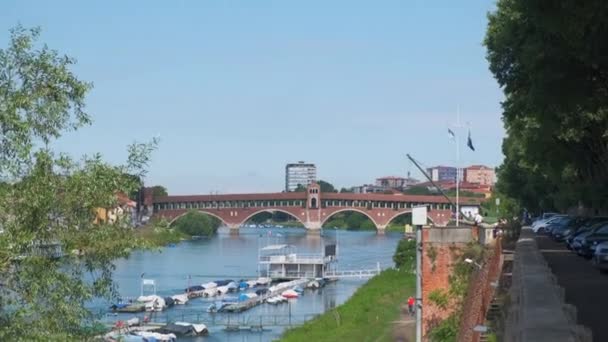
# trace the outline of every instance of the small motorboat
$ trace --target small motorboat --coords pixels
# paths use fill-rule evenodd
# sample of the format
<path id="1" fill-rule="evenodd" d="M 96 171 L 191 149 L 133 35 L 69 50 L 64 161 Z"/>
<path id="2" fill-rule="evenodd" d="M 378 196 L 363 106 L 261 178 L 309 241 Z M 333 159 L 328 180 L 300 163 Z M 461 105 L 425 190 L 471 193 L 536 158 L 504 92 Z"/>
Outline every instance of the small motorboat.
<path id="1" fill-rule="evenodd" d="M 124 313 L 136 313 L 145 311 L 146 307 L 144 303 L 117 303 L 119 304 L 115 304 L 110 307 L 113 312 Z"/>
<path id="2" fill-rule="evenodd" d="M 236 282 L 231 282 L 226 285 L 226 288 L 227 286 L 229 292 L 236 292 L 238 290 L 239 286 Z"/>
<path id="3" fill-rule="evenodd" d="M 269 304 L 277 305 L 278 304 L 285 302 L 287 299 L 281 295 L 277 295 L 267 299 L 266 302 Z"/>
<path id="4" fill-rule="evenodd" d="M 269 292 L 269 289 L 267 288 L 262 288 L 255 291 L 255 292 L 258 296 L 263 295 Z"/>
<path id="5" fill-rule="evenodd" d="M 180 295 L 175 295 L 171 296 L 171 297 L 176 305 L 183 305 L 187 303 L 188 301 L 188 295 L 186 294 L 178 294 Z"/>
<path id="6" fill-rule="evenodd" d="M 212 289 L 216 291 L 216 295 L 220 296 L 225 294 L 229 292 L 229 287 L 227 286 L 220 286 L 214 289 Z"/>
<path id="7" fill-rule="evenodd" d="M 158 312 L 164 310 L 167 306 L 165 301 L 162 297 L 155 295 L 152 295 L 148 296 L 142 296 L 138 297 L 137 301 L 145 304 L 145 310 L 148 311 L 153 311 Z"/>
<path id="8" fill-rule="evenodd" d="M 194 324 L 187 322 L 176 322 L 174 323 L 170 323 L 155 330 L 155 332 L 163 334 L 172 334 L 176 336 L 193 336 L 208 335 L 208 330 L 205 324 Z"/>
<path id="9" fill-rule="evenodd" d="M 214 282 L 207 282 L 209 283 L 205 283 L 201 285 L 202 289 L 209 289 L 214 288 L 218 286 L 218 284 Z"/>
<path id="10" fill-rule="evenodd" d="M 307 283 L 306 287 L 312 289 L 316 289 L 320 288 L 320 285 L 318 281 L 317 280 L 313 280 L 308 283 Z"/>
<path id="11" fill-rule="evenodd" d="M 272 282 L 271 278 L 263 277 L 261 277 L 257 279 L 257 284 L 263 286 L 265 286 L 271 283 Z"/>
<path id="12" fill-rule="evenodd" d="M 205 289 L 205 287 L 201 285 L 194 285 L 189 287 L 184 290 L 185 292 L 189 292 L 200 291 Z"/>
<path id="13" fill-rule="evenodd" d="M 213 297 L 217 295 L 218 293 L 217 288 L 211 288 L 207 289 L 206 288 L 203 292 L 202 290 L 202 296 L 205 297 Z"/>
<path id="14" fill-rule="evenodd" d="M 226 279 L 228 280 L 217 280 L 213 282 L 219 287 L 220 286 L 225 286 L 232 282 L 235 282 L 231 279 Z"/>
<path id="15" fill-rule="evenodd" d="M 290 289 L 285 291 L 280 295 L 288 299 L 298 298 L 299 296 L 298 292 L 292 289 Z"/>

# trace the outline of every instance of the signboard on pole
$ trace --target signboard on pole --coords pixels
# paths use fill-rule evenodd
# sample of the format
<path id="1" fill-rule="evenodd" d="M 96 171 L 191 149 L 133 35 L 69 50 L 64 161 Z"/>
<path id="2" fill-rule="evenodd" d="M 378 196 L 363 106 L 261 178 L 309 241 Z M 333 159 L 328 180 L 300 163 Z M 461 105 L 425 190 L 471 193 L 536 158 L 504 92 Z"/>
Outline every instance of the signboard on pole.
<path id="1" fill-rule="evenodd" d="M 426 225 L 427 223 L 427 207 L 425 206 L 417 206 L 419 207 L 414 207 L 412 210 L 412 224 L 415 225 Z"/>

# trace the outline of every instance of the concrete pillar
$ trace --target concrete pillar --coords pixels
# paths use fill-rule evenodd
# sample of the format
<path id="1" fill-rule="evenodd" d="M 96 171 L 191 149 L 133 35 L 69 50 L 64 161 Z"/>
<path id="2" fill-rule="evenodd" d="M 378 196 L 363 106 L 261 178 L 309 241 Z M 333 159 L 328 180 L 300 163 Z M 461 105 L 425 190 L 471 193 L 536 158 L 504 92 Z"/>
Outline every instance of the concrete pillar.
<path id="1" fill-rule="evenodd" d="M 322 225 L 321 221 L 306 221 L 304 225 L 307 230 L 313 230 L 320 231 L 322 227 Z"/>
<path id="2" fill-rule="evenodd" d="M 384 235 L 385 233 L 385 232 L 387 225 L 378 225 L 376 226 L 377 230 L 377 235 Z"/>
<path id="3" fill-rule="evenodd" d="M 228 223 L 226 224 L 228 228 L 229 228 L 231 232 L 235 230 L 238 231 L 240 227 L 240 224 L 230 223 Z"/>

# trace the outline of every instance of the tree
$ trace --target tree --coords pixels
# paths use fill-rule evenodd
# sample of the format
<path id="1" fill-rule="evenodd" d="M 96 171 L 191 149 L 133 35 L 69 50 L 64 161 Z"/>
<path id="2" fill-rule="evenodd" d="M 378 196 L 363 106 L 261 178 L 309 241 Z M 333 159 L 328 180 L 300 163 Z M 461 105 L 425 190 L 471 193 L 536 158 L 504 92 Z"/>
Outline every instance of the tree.
<path id="1" fill-rule="evenodd" d="M 189 236 L 204 236 L 208 237 L 216 233 L 221 223 L 217 218 L 208 215 L 195 210 L 190 210 L 183 216 L 179 218 L 173 223 L 173 227 L 177 230 Z"/>
<path id="2" fill-rule="evenodd" d="M 400 268 L 404 267 L 410 270 L 414 269 L 416 258 L 416 240 L 411 240 L 403 239 L 399 241 L 399 242 L 393 258 L 396 267 Z"/>
<path id="3" fill-rule="evenodd" d="M 317 183 L 320 187 L 320 191 L 323 192 L 332 192 L 336 193 L 338 192 L 336 188 L 330 183 L 322 180 L 318 180 Z"/>
<path id="4" fill-rule="evenodd" d="M 490 14 L 485 41 L 490 69 L 504 91 L 506 99 L 503 105 L 503 119 L 507 133 L 503 143 L 504 163 L 499 169 L 497 188 L 530 210 L 564 209 L 580 205 L 596 209 L 608 209 L 608 199 L 603 195 L 608 189 L 608 143 L 606 139 L 608 123 L 608 61 L 605 57 L 608 49 L 608 27 L 606 23 L 608 4 L 602 0 L 576 1 L 498 0 L 495 12 Z"/>
<path id="5" fill-rule="evenodd" d="M 155 198 L 168 196 L 168 194 L 167 190 L 164 186 L 158 185 L 156 185 L 152 187 L 152 196 Z"/>
<path id="6" fill-rule="evenodd" d="M 99 154 L 76 160 L 62 154 L 55 154 L 48 146 L 65 132 L 89 124 L 91 120 L 85 109 L 84 99 L 92 85 L 78 79 L 71 71 L 74 60 L 44 46 L 36 46 L 40 31 L 19 26 L 12 30 L 8 47 L 0 50 L 0 152 L 0 176 L 8 185 L 0 190 L 0 224 L 4 232 L 0 234 L 0 340 L 87 340 L 92 336 L 82 328 L 95 320 L 92 314 L 84 307 L 85 303 L 96 297 L 110 298 L 117 294 L 112 282 L 113 260 L 128 256 L 130 249 L 142 246 L 135 238 L 127 220 L 121 218 L 113 223 L 95 223 L 96 213 L 99 208 L 113 208 L 117 206 L 117 193 L 130 193 L 140 185 L 129 174 L 143 179 L 150 153 L 157 143 L 131 145 L 128 149 L 129 155 L 126 165 L 116 166 L 105 163 Z M 66 255 L 58 261 L 44 252 L 44 245 L 59 242 Z M 71 250 L 80 250 L 80 256 L 71 255 Z"/>
<path id="7" fill-rule="evenodd" d="M 413 195 L 435 195 L 439 192 L 434 192 L 430 191 L 428 187 L 424 186 L 413 186 L 409 188 L 404 190 L 404 194 Z"/>
<path id="8" fill-rule="evenodd" d="M 298 184 L 295 190 L 293 191 L 296 192 L 306 192 L 307 189 L 306 186 L 302 185 L 303 184 Z"/>
<path id="9" fill-rule="evenodd" d="M 343 187 L 340 189 L 340 193 L 353 193 L 353 190 L 352 189 L 348 189 Z"/>

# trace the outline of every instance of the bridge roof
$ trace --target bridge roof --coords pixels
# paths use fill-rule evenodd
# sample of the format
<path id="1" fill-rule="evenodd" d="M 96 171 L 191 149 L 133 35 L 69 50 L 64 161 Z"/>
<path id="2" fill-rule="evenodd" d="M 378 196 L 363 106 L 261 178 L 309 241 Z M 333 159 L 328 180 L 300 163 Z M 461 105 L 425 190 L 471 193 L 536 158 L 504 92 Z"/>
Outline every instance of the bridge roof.
<path id="1" fill-rule="evenodd" d="M 213 201 L 228 201 L 251 200 L 306 200 L 308 194 L 304 192 L 284 192 L 282 193 L 264 193 L 242 194 L 229 194 L 207 195 L 183 195 L 160 197 L 153 201 L 157 203 L 178 202 Z"/>
<path id="2" fill-rule="evenodd" d="M 267 193 L 245 194 L 230 194 L 208 195 L 191 195 L 169 196 L 156 198 L 154 202 L 158 203 L 210 201 L 235 201 L 258 200 L 306 200 L 307 196 L 306 192 L 285 192 L 281 193 Z M 444 196 L 422 195 L 386 194 L 367 194 L 345 193 L 321 193 L 321 199 L 338 200 L 343 200 L 400 202 L 427 203 L 450 203 Z M 479 205 L 483 199 L 471 197 L 460 197 L 460 204 Z M 451 200 L 455 203 L 455 197 Z"/>
<path id="3" fill-rule="evenodd" d="M 399 193 L 400 194 L 380 194 L 376 193 L 372 194 L 340 193 L 322 193 L 321 199 L 359 200 L 380 201 L 414 202 L 421 203 L 450 203 L 444 196 L 434 195 L 407 195 Z M 482 198 L 466 197 L 460 197 L 460 202 L 463 204 L 473 204 L 477 205 L 481 203 Z M 454 203 L 456 198 L 451 198 Z"/>

